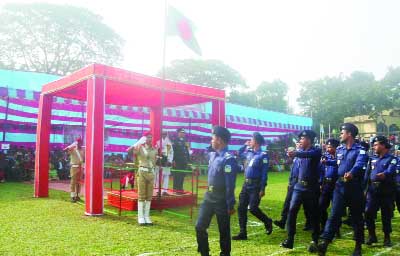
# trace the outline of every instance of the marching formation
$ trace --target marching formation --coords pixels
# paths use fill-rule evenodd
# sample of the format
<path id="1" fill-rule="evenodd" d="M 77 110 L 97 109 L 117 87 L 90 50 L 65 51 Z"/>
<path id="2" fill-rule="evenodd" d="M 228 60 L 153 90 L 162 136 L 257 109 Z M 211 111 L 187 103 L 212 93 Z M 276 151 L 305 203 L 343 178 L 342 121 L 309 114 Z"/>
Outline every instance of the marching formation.
<path id="1" fill-rule="evenodd" d="M 273 222 L 259 207 L 261 199 L 265 194 L 265 189 L 268 183 L 268 155 L 260 149 L 265 142 L 260 133 L 255 132 L 251 140 L 239 150 L 238 156 L 245 161 L 242 169 L 237 159 L 227 151 L 231 133 L 225 127 L 214 127 L 212 137 L 212 151 L 210 154 L 208 176 L 208 188 L 201 206 L 196 227 L 198 250 L 202 256 L 209 256 L 209 250 L 207 230 L 210 224 L 212 216 L 216 214 L 220 235 L 221 255 L 230 255 L 231 249 L 230 226 L 230 215 L 234 214 L 234 193 L 236 174 L 242 170 L 244 174 L 244 182 L 239 197 L 238 215 L 240 232 L 231 239 L 236 240 L 247 240 L 247 212 L 249 211 L 264 224 L 267 236 L 272 233 L 272 223 L 282 229 L 287 228 L 287 238 L 281 243 L 281 247 L 293 249 L 295 240 L 297 215 L 302 204 L 307 221 L 304 230 L 311 230 L 311 241 L 308 247 L 308 252 L 325 255 L 335 236 L 339 238 L 342 218 L 348 208 L 351 219 L 349 224 L 353 227 L 355 246 L 352 255 L 362 255 L 362 244 L 371 245 L 378 242 L 375 223 L 378 211 L 381 211 L 384 247 L 391 247 L 392 220 L 395 208 L 400 212 L 400 158 L 390 153 L 391 144 L 385 136 L 376 136 L 371 143 L 372 152 L 369 151 L 370 144 L 357 141 L 358 129 L 354 124 L 346 123 L 341 126 L 340 140 L 328 139 L 324 146 L 324 150 L 314 145 L 316 133 L 311 130 L 302 131 L 298 136 L 297 148 L 289 148 L 287 154 L 292 163 L 287 193 L 281 214 L 281 219 Z M 366 226 L 368 235 L 366 241 L 364 235 Z M 332 207 L 328 215 L 328 207 Z"/>

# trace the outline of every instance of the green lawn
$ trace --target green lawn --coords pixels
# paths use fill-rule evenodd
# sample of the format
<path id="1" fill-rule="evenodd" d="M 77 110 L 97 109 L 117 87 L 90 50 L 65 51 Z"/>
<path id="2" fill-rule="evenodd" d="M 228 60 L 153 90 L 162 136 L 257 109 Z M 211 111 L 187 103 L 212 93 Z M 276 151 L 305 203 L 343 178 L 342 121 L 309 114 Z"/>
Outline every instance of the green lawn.
<path id="1" fill-rule="evenodd" d="M 153 220 L 156 225 L 152 227 L 139 227 L 136 223 L 136 215 L 118 217 L 108 213 L 102 217 L 84 217 L 84 205 L 70 203 L 68 193 L 51 190 L 49 198 L 36 199 L 32 198 L 33 190 L 31 185 L 19 183 L 0 183 L 0 255 L 196 255 L 196 243 L 194 229 L 197 212 L 196 208 L 193 220 L 165 212 L 152 212 Z M 298 220 L 298 231 L 294 250 L 280 249 L 279 244 L 285 237 L 285 232 L 274 227 L 274 233 L 270 236 L 265 235 L 263 226 L 251 216 L 248 230 L 249 234 L 249 241 L 232 241 L 232 255 L 307 255 L 305 249 L 311 238 L 310 233 L 302 231 L 304 216 L 301 210 Z M 270 173 L 269 178 L 269 185 L 260 207 L 274 219 L 278 218 L 286 192 L 287 180 L 287 173 Z M 396 212 L 394 220 L 392 240 L 395 246 L 390 249 L 382 248 L 380 244 L 373 247 L 364 246 L 364 255 L 400 255 L 399 231 L 400 223 L 400 215 Z M 343 239 L 336 240 L 329 248 L 328 255 L 350 255 L 353 245 L 351 230 L 346 225 L 342 231 Z M 218 235 L 215 218 L 209 230 L 209 237 L 212 255 L 219 255 Z M 238 233 L 237 214 L 231 220 L 233 234 Z M 243 178 L 238 177 L 236 194 L 239 194 Z M 381 243 L 384 238 L 378 223 L 378 238 Z M 188 209 L 178 209 L 173 212 L 188 213 Z"/>

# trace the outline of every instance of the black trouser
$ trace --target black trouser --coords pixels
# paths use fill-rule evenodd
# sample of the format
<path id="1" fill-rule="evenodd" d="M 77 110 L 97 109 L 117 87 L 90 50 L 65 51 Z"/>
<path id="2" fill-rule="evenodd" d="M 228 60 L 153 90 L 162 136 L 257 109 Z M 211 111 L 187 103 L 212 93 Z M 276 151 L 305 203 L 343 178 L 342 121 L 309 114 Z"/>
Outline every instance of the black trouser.
<path id="1" fill-rule="evenodd" d="M 211 220 L 214 214 L 215 214 L 217 218 L 217 222 L 220 235 L 219 237 L 220 243 L 221 255 L 227 256 L 230 255 L 231 247 L 230 219 L 228 212 L 225 196 L 221 196 L 220 198 L 215 198 L 211 192 L 207 192 L 204 200 L 200 207 L 199 214 L 195 229 L 196 229 L 196 235 L 198 246 L 198 252 L 200 252 L 202 256 L 209 256 L 209 250 L 208 235 L 207 230 L 210 225 Z"/>
<path id="2" fill-rule="evenodd" d="M 289 210 L 290 206 L 290 202 L 293 194 L 294 188 L 294 184 L 290 184 L 289 186 L 288 184 L 288 188 L 284 203 L 283 208 L 281 212 L 281 221 L 285 226 L 286 224 Z M 308 211 L 308 209 L 303 207 L 304 212 L 306 220 L 306 225 L 310 223 L 310 215 Z"/>
<path id="3" fill-rule="evenodd" d="M 327 220 L 328 216 L 327 210 L 328 210 L 331 200 L 332 200 L 335 183 L 331 182 L 326 182 L 322 185 L 321 194 L 319 198 L 319 204 L 320 218 L 321 228 L 323 229 Z"/>
<path id="4" fill-rule="evenodd" d="M 246 230 L 247 222 L 247 211 L 249 205 L 249 211 L 262 222 L 266 224 L 269 219 L 269 217 L 260 210 L 259 205 L 261 199 L 259 195 L 260 191 L 260 185 L 250 184 L 244 183 L 241 191 L 239 197 L 238 215 L 239 219 L 240 232 L 247 235 L 247 228 Z"/>
<path id="5" fill-rule="evenodd" d="M 293 239 L 295 235 L 296 231 L 296 225 L 297 215 L 301 205 L 303 205 L 303 208 L 309 213 L 312 230 L 312 241 L 318 241 L 319 231 L 319 214 L 318 207 L 319 189 L 317 186 L 316 188 L 303 191 L 295 189 L 294 190 L 290 204 L 288 216 L 288 224 L 287 222 L 288 230 L 288 238 Z"/>
<path id="6" fill-rule="evenodd" d="M 375 221 L 377 217 L 377 213 L 379 209 L 381 209 L 382 227 L 384 233 L 389 235 L 392 231 L 391 221 L 393 217 L 393 201 L 394 191 L 388 191 L 388 193 L 383 193 L 379 189 L 375 189 L 370 187 L 367 193 L 366 201 L 365 214 L 365 219 L 368 230 L 371 233 L 375 233 L 376 226 L 375 225 Z"/>
<path id="7" fill-rule="evenodd" d="M 337 182 L 335 188 L 332 202 L 331 213 L 325 225 L 325 227 L 321 237 L 323 239 L 330 242 L 333 240 L 334 236 L 340 225 L 344 210 L 348 204 L 351 213 L 353 221 L 354 239 L 359 243 L 364 243 L 364 226 L 363 213 L 364 199 L 362 185 L 360 182 L 354 181 L 349 182 Z"/>
<path id="8" fill-rule="evenodd" d="M 286 224 L 288 214 L 290 206 L 290 202 L 291 200 L 294 188 L 294 185 L 290 184 L 288 187 L 284 203 L 283 208 L 281 212 L 281 220 L 283 224 Z"/>
<path id="9" fill-rule="evenodd" d="M 176 191 L 182 191 L 184 190 L 183 185 L 185 176 L 185 172 L 173 171 L 172 169 L 173 183 L 173 189 Z M 177 163 L 174 169 L 181 170 L 186 170 L 187 168 L 187 164 L 185 163 Z"/>

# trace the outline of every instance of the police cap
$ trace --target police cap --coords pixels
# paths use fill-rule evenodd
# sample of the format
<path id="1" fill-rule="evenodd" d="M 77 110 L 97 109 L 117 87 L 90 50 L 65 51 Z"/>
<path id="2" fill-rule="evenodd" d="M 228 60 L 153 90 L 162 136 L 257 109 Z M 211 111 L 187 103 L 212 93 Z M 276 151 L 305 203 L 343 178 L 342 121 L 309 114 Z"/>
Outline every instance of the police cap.
<path id="1" fill-rule="evenodd" d="M 252 136 L 253 136 L 254 140 L 260 145 L 264 145 L 265 144 L 265 140 L 263 136 L 258 132 L 254 132 Z"/>
<path id="2" fill-rule="evenodd" d="M 381 144 L 385 145 L 386 148 L 391 148 L 391 145 L 386 137 L 382 135 L 379 135 L 375 137 L 372 142 L 374 143 L 377 142 Z"/>
<path id="3" fill-rule="evenodd" d="M 356 137 L 358 134 L 358 130 L 357 126 L 353 125 L 355 124 L 349 123 L 343 123 L 341 126 L 341 130 L 346 130 L 346 131 L 351 133 L 353 137 Z"/>
<path id="4" fill-rule="evenodd" d="M 299 138 L 303 137 L 307 137 L 308 138 L 312 141 L 314 141 L 315 137 L 316 137 L 316 133 L 314 131 L 310 130 L 303 130 L 298 136 Z"/>
<path id="5" fill-rule="evenodd" d="M 181 133 L 185 133 L 185 129 L 183 128 L 178 128 L 177 131 L 178 133 L 183 132 Z"/>
<path id="6" fill-rule="evenodd" d="M 326 145 L 330 145 L 336 148 L 337 147 L 339 146 L 340 142 L 338 140 L 331 138 L 326 141 Z"/>
<path id="7" fill-rule="evenodd" d="M 224 127 L 220 126 L 214 126 L 213 129 L 212 134 L 220 138 L 226 143 L 228 143 L 230 141 L 231 135 L 228 129 Z"/>

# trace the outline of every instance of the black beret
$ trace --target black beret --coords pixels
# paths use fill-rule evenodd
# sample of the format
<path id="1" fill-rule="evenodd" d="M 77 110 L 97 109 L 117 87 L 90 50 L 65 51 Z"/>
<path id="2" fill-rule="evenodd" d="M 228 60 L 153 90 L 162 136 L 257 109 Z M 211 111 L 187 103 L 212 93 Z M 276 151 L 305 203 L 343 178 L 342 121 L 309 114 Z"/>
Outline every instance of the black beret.
<path id="1" fill-rule="evenodd" d="M 178 134 L 180 132 L 186 133 L 185 132 L 184 128 L 178 128 L 177 130 Z"/>
<path id="2" fill-rule="evenodd" d="M 263 136 L 258 132 L 254 132 L 252 136 L 253 136 L 254 140 L 260 145 L 264 145 L 265 144 L 265 140 Z"/>
<path id="3" fill-rule="evenodd" d="M 228 143 L 230 141 L 231 135 L 228 129 L 224 127 L 220 126 L 214 126 L 213 129 L 212 134 L 220 138 L 225 142 Z"/>
<path id="4" fill-rule="evenodd" d="M 326 141 L 326 145 L 330 145 L 336 148 L 337 147 L 339 146 L 340 142 L 338 140 L 331 138 Z"/>
<path id="5" fill-rule="evenodd" d="M 345 123 L 341 125 L 341 130 L 345 130 L 351 133 L 353 137 L 357 136 L 358 134 L 358 129 L 354 124 L 350 123 Z"/>
<path id="6" fill-rule="evenodd" d="M 375 137 L 372 142 L 374 143 L 377 142 L 386 146 L 386 148 L 390 148 L 391 146 L 391 145 L 386 137 L 382 135 L 379 135 Z"/>
<path id="7" fill-rule="evenodd" d="M 314 141 L 315 136 L 316 138 L 316 133 L 314 131 L 310 130 L 303 130 L 298 136 L 299 138 L 303 137 L 307 137 L 308 138 L 312 141 Z"/>

